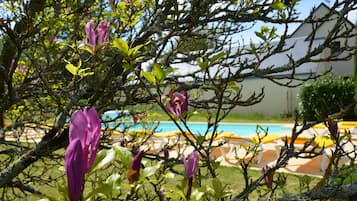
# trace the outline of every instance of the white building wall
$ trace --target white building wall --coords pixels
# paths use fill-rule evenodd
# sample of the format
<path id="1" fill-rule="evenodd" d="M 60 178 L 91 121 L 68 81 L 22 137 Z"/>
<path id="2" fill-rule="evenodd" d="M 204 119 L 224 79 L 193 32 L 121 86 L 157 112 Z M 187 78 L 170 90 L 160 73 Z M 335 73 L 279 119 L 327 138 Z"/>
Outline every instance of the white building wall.
<path id="1" fill-rule="evenodd" d="M 239 107 L 235 108 L 233 112 L 237 113 L 246 114 L 259 114 L 269 116 L 279 116 L 294 115 L 294 111 L 298 106 L 298 100 L 297 95 L 301 87 L 291 88 L 280 86 L 268 80 L 264 79 L 254 78 L 245 80 L 242 84 L 243 86 L 243 99 L 248 97 L 255 92 L 256 94 L 260 92 L 262 87 L 264 88 L 265 96 L 261 102 L 255 105 L 244 107 Z"/>

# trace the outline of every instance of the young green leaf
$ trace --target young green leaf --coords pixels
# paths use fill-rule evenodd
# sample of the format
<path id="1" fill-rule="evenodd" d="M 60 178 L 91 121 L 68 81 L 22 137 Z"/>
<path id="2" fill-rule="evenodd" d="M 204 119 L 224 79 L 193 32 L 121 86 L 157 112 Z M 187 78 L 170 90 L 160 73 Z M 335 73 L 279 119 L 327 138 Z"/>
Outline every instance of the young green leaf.
<path id="1" fill-rule="evenodd" d="M 196 59 L 197 64 L 198 64 L 201 69 L 207 69 L 208 67 L 208 60 L 200 57 Z"/>
<path id="2" fill-rule="evenodd" d="M 210 60 L 211 65 L 213 63 L 214 63 L 219 60 L 223 58 L 226 54 L 226 53 L 222 51 L 222 52 L 219 53 L 213 56 Z"/>
<path id="3" fill-rule="evenodd" d="M 115 158 L 116 153 L 114 149 L 111 149 L 107 150 L 102 150 L 98 153 L 92 169 L 91 172 L 93 172 L 104 167 L 106 165 L 113 161 Z"/>
<path id="4" fill-rule="evenodd" d="M 148 80 L 151 84 L 155 84 L 156 80 L 154 75 L 151 73 L 143 71 L 141 71 L 141 75 L 145 77 L 147 81 Z"/>
<path id="5" fill-rule="evenodd" d="M 154 64 L 153 67 L 153 73 L 155 77 L 156 81 L 161 82 L 165 77 L 166 76 L 164 71 L 159 64 Z"/>
<path id="6" fill-rule="evenodd" d="M 114 146 L 115 153 L 116 151 L 116 160 L 119 160 L 128 170 L 130 166 L 132 162 L 132 160 L 133 158 L 131 153 L 127 148 L 116 146 L 115 148 Z"/>
<path id="7" fill-rule="evenodd" d="M 69 64 L 66 64 L 65 68 L 73 75 L 76 76 L 78 73 L 79 69 L 72 64 L 71 63 L 67 63 Z"/>
<path id="8" fill-rule="evenodd" d="M 124 56 L 128 56 L 129 52 L 129 47 L 126 41 L 120 38 L 116 38 L 118 39 L 114 39 L 113 44 L 114 47 L 118 49 L 120 53 Z"/>
<path id="9" fill-rule="evenodd" d="M 139 45 L 138 45 L 134 47 L 129 49 L 128 54 L 130 56 L 134 56 L 134 57 L 138 54 L 140 49 L 145 45 L 141 44 Z"/>
<path id="10" fill-rule="evenodd" d="M 275 1 L 272 5 L 271 3 L 271 7 L 280 11 L 283 9 L 284 5 L 281 1 Z"/>

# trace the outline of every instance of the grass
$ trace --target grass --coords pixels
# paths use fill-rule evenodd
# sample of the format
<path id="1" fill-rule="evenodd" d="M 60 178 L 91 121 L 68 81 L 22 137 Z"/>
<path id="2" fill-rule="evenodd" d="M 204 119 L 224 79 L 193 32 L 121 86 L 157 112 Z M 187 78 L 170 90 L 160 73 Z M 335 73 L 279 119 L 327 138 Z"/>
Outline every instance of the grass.
<path id="1" fill-rule="evenodd" d="M 60 165 L 48 167 L 44 161 L 37 161 L 32 167 L 27 169 L 32 174 L 39 176 L 43 173 L 43 177 L 49 180 L 56 177 L 59 181 L 49 182 L 54 186 L 44 185 L 38 181 L 30 181 L 30 184 L 39 189 L 43 190 L 46 194 L 55 196 L 59 194 L 56 184 L 63 183 L 63 166 Z M 223 185 L 225 185 L 236 194 L 242 190 L 244 186 L 244 179 L 240 169 L 236 167 L 228 167 L 220 166 L 217 170 L 218 176 Z M 268 117 L 256 114 L 249 115 L 235 114 L 231 114 L 222 121 L 225 122 L 236 122 L 263 123 L 261 122 L 270 123 L 290 123 L 294 121 L 290 118 L 272 117 Z M 286 185 L 284 184 L 278 194 L 285 192 L 292 193 L 297 193 L 300 186 L 301 180 L 300 176 L 285 174 L 275 174 L 281 178 L 288 178 Z M 150 110 L 149 117 L 155 120 L 166 121 L 171 121 L 165 112 L 161 111 Z M 198 122 L 207 122 L 207 114 L 202 112 L 191 114 L 189 121 Z M 261 175 L 261 171 L 254 170 L 250 170 L 249 173 L 253 180 Z M 173 186 L 178 185 L 183 178 L 179 176 L 168 183 Z M 250 200 L 257 200 L 259 197 L 259 193 L 255 192 L 250 195 Z M 28 195 L 25 200 L 38 200 L 39 196 Z M 209 184 L 212 180 L 206 177 L 203 181 L 204 184 Z M 312 185 L 318 181 L 318 179 L 313 177 L 310 185 Z M 179 171 L 183 172 L 182 167 L 178 165 Z M 2 155 L 0 155 L 0 162 L 3 161 Z M 264 185 L 258 189 L 266 189 Z M 0 151 L 4 148 L 0 144 Z M 58 151 L 63 154 L 64 150 Z M 41 171 L 46 169 L 46 173 Z M 20 174 L 19 178 L 23 178 Z M 4 165 L 1 169 L 5 168 Z M 103 174 L 107 174 L 104 171 Z M 0 193 L 2 193 L 1 188 Z"/>
<path id="2" fill-rule="evenodd" d="M 63 159 L 60 158 L 56 160 L 45 158 L 38 161 L 25 170 L 24 173 L 19 175 L 19 179 L 26 182 L 29 185 L 39 189 L 47 195 L 58 197 L 62 197 L 58 191 L 58 186 L 64 183 Z M 234 167 L 219 166 L 217 169 L 217 175 L 222 184 L 235 195 L 242 191 L 244 184 L 244 179 L 240 168 Z M 279 196 L 283 193 L 298 193 L 301 185 L 304 181 L 311 180 L 311 181 L 307 186 L 312 187 L 320 179 L 312 177 L 305 177 L 288 174 L 276 173 L 275 176 L 275 180 L 280 180 L 281 186 L 277 192 Z M 268 190 L 264 185 L 258 187 L 258 191 L 253 192 L 249 195 L 251 200 L 257 200 L 260 196 L 259 192 L 261 193 Z M 203 179 L 202 181 L 203 185 L 212 186 L 212 179 L 206 175 L 205 168 L 202 168 L 201 174 Z M 170 187 L 179 186 L 183 178 L 181 174 L 172 179 L 167 183 Z M 255 179 L 261 176 L 261 171 L 252 169 L 248 171 L 252 179 Z M 100 170 L 99 174 L 106 175 L 111 174 L 113 171 L 117 173 L 118 169 L 105 168 L 104 170 Z M 17 200 L 24 200 L 24 199 L 32 201 L 39 200 L 40 197 L 33 195 L 28 195 Z M 178 172 L 183 173 L 183 165 L 176 165 L 174 169 Z M 127 182 L 125 178 L 126 172 L 124 171 L 119 174 L 124 175 L 124 179 L 123 183 Z M 64 154 L 64 149 L 57 151 L 58 155 Z M 0 162 L 4 160 L 4 155 L 0 155 Z M 0 151 L 7 147 L 0 145 Z M 10 189 L 7 189 L 8 194 L 12 192 Z M 0 193 L 3 193 L 4 189 L 0 189 Z M 1 169 L 5 168 L 4 165 Z M 21 193 L 17 190 L 18 193 Z"/>

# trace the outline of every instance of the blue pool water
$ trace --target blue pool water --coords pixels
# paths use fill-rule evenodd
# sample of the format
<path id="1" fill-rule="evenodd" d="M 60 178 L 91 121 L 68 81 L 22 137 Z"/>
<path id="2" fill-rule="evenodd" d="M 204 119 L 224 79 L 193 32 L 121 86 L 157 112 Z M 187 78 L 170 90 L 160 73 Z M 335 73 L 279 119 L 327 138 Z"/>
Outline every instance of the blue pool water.
<path id="1" fill-rule="evenodd" d="M 259 124 L 259 130 L 257 124 L 235 123 L 220 123 L 217 129 L 218 132 L 232 132 L 236 135 L 242 136 L 255 135 L 257 132 L 262 133 L 267 132 L 270 134 L 289 134 L 291 131 L 291 125 L 283 124 Z M 140 130 L 144 129 L 148 130 L 152 130 L 158 124 L 143 124 L 141 123 L 135 124 L 129 120 L 129 122 L 121 125 L 116 129 L 120 131 L 129 130 Z M 191 132 L 197 134 L 205 134 L 207 130 L 207 123 L 192 122 L 187 124 Z M 179 130 L 176 125 L 172 122 L 161 122 L 156 130 L 157 133 L 162 132 L 167 132 L 172 131 Z M 102 116 L 113 118 L 114 115 L 111 113 L 106 113 Z M 210 128 L 207 133 L 213 133 L 213 128 Z M 188 130 L 183 127 L 183 124 L 179 124 L 182 126 L 183 130 Z M 124 128 L 127 127 L 127 129 Z"/>
<path id="2" fill-rule="evenodd" d="M 291 129 L 287 126 L 280 125 L 274 124 L 259 125 L 257 128 L 257 124 L 248 124 L 226 123 L 220 123 L 217 129 L 218 132 L 232 132 L 236 135 L 242 135 L 244 136 L 249 135 L 253 135 L 257 133 L 257 130 L 259 133 L 263 133 L 266 131 L 269 133 L 275 133 L 280 134 L 285 133 L 289 133 Z M 200 134 L 204 134 L 206 132 L 207 128 L 207 123 L 188 123 L 188 126 L 190 130 L 194 133 Z M 159 128 L 158 126 L 157 132 L 165 132 L 169 131 L 178 130 L 178 128 L 173 123 L 169 122 L 162 122 L 164 123 L 160 123 Z M 211 133 L 213 131 L 213 127 L 208 130 L 208 133 Z"/>
<path id="3" fill-rule="evenodd" d="M 217 129 L 218 132 L 232 132 L 236 135 L 242 136 L 255 135 L 257 132 L 262 133 L 268 132 L 270 134 L 290 134 L 291 130 L 290 126 L 286 125 L 272 124 L 266 124 L 257 126 L 257 124 L 249 124 L 227 123 L 220 123 Z M 188 123 L 188 126 L 192 133 L 198 134 L 202 134 L 206 133 L 207 127 L 207 123 Z M 179 130 L 175 124 L 171 122 L 161 122 L 156 130 L 157 133 L 164 132 Z M 129 123 L 125 125 L 129 127 L 128 130 L 140 130 L 144 129 L 148 130 L 152 130 L 156 125 L 152 124 L 138 124 L 134 125 L 133 123 Z M 125 127 L 123 123 L 118 129 L 119 131 L 123 131 Z M 214 128 L 210 128 L 207 133 L 212 133 Z M 188 130 L 183 127 L 181 123 L 183 130 Z"/>

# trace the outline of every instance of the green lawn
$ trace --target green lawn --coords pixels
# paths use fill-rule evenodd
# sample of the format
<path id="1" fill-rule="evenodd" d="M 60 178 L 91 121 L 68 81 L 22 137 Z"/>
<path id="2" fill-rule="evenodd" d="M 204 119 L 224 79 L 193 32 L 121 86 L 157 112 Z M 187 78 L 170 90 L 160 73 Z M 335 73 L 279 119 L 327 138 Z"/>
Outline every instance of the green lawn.
<path id="1" fill-rule="evenodd" d="M 58 185 L 63 183 L 64 176 L 63 163 L 63 159 L 59 158 L 55 160 L 49 158 L 45 158 L 37 162 L 25 170 L 25 174 L 31 175 L 31 180 L 27 177 L 26 181 L 27 185 L 34 186 L 44 192 L 45 194 L 57 197 L 59 194 L 58 189 Z M 218 166 L 217 173 L 219 179 L 226 188 L 236 194 L 242 190 L 244 186 L 243 176 L 239 167 L 230 167 Z M 283 192 L 290 193 L 295 193 L 299 191 L 300 184 L 299 180 L 305 182 L 308 177 L 301 179 L 304 177 L 288 174 L 275 173 L 275 180 L 280 180 L 282 185 L 278 193 L 279 195 Z M 168 181 L 167 185 L 174 186 L 179 185 L 181 182 L 183 177 L 179 175 Z M 203 181 L 203 185 L 207 184 L 212 186 L 212 180 L 210 177 L 206 177 L 205 168 L 202 168 Z M 252 179 L 256 179 L 262 174 L 260 170 L 250 170 L 249 173 Z M 119 170 L 110 168 L 104 170 L 101 174 L 107 175 L 113 171 L 117 171 Z M 38 196 L 27 195 L 25 200 L 39 200 Z M 259 195 L 256 191 L 250 195 L 251 200 L 257 200 Z M 175 168 L 177 172 L 183 173 L 183 169 L 182 165 L 176 165 Z M 311 177 L 312 180 L 310 184 L 310 189 L 319 179 Z M 265 185 L 259 187 L 260 192 L 264 192 L 266 189 Z M 64 149 L 57 152 L 58 156 L 64 155 Z M 4 155 L 0 155 L 0 161 L 2 162 L 4 158 Z M 20 179 L 25 178 L 24 173 L 19 176 Z M 0 151 L 5 147 L 0 144 Z M 4 189 L 0 189 L 0 193 L 3 193 Z M 25 198 L 17 199 L 18 200 L 22 200 Z M 127 175 L 124 171 L 123 175 Z M 1 169 L 5 168 L 3 165 Z"/>

